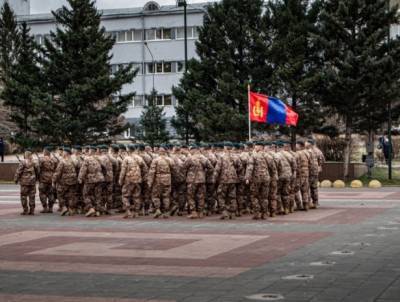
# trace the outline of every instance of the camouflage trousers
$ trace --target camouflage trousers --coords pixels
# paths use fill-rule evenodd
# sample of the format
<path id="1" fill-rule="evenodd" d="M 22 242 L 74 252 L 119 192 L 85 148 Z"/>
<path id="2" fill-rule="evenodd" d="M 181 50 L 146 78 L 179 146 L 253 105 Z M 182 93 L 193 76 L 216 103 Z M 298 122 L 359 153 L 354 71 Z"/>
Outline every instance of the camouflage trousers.
<path id="1" fill-rule="evenodd" d="M 309 177 L 300 177 L 300 183 L 301 201 L 303 206 L 303 208 L 305 204 L 309 204 L 310 198 L 309 194 L 310 190 L 309 183 Z"/>
<path id="2" fill-rule="evenodd" d="M 276 180 L 271 180 L 269 183 L 269 190 L 267 194 L 268 202 L 268 209 L 270 213 L 276 213 L 278 209 L 280 212 L 281 208 L 277 206 L 278 190 L 278 181 Z"/>
<path id="3" fill-rule="evenodd" d="M 118 183 L 114 183 L 113 196 L 113 207 L 117 209 L 119 209 L 123 207 L 122 198 L 122 188 Z"/>
<path id="4" fill-rule="evenodd" d="M 36 185 L 21 185 L 20 192 L 21 204 L 24 211 L 24 212 L 28 212 L 28 198 L 29 200 L 29 207 L 32 212 L 35 208 L 35 199 L 36 189 Z"/>
<path id="5" fill-rule="evenodd" d="M 102 208 L 102 204 L 101 206 L 102 200 L 102 190 L 101 183 L 85 183 L 83 189 L 83 198 L 85 205 L 85 210 L 89 210 L 91 208 L 95 208 L 96 211 L 100 211 Z"/>
<path id="6" fill-rule="evenodd" d="M 39 197 L 43 208 L 48 208 L 52 209 L 55 201 L 54 196 L 54 190 L 51 183 L 46 183 L 40 182 L 39 185 Z"/>
<path id="7" fill-rule="evenodd" d="M 72 209 L 76 209 L 77 200 L 76 195 L 77 188 L 76 184 L 74 185 L 59 185 L 57 188 L 57 194 L 59 202 L 60 207 L 66 207 Z"/>
<path id="8" fill-rule="evenodd" d="M 142 194 L 141 196 L 142 187 L 140 183 L 127 183 L 122 186 L 122 197 L 123 209 L 126 210 L 132 210 L 136 212 L 140 211 L 142 204 Z"/>
<path id="9" fill-rule="evenodd" d="M 184 182 L 180 182 L 178 183 L 174 183 L 172 187 L 172 202 L 173 206 L 178 208 L 180 210 L 178 211 L 183 211 L 185 206 L 186 200 L 186 183 Z"/>
<path id="10" fill-rule="evenodd" d="M 211 211 L 211 212 L 215 210 L 216 206 L 216 184 L 214 183 L 206 183 L 206 204 L 207 210 Z"/>
<path id="11" fill-rule="evenodd" d="M 244 181 L 238 184 L 237 185 L 237 189 L 236 193 L 237 197 L 237 201 L 238 209 L 239 211 L 244 210 L 249 207 L 247 197 L 249 194 L 249 186 L 244 183 Z"/>
<path id="12" fill-rule="evenodd" d="M 77 191 L 76 198 L 77 202 L 76 203 L 76 207 L 80 209 L 83 209 L 85 206 L 83 198 L 83 184 L 77 184 Z"/>
<path id="13" fill-rule="evenodd" d="M 107 209 L 107 210 L 111 210 L 113 206 L 113 191 L 114 187 L 113 186 L 113 182 L 104 182 L 102 185 L 102 191 L 103 199 L 102 203 L 103 207 Z"/>
<path id="14" fill-rule="evenodd" d="M 170 208 L 171 189 L 171 185 L 157 182 L 156 181 L 153 185 L 151 192 L 151 198 L 154 206 L 156 210 L 161 210 L 164 212 L 168 212 Z"/>
<path id="15" fill-rule="evenodd" d="M 292 211 L 293 211 L 295 206 L 296 194 L 299 190 L 299 186 L 298 183 L 297 178 L 291 178 L 290 183 L 290 187 L 289 202 L 289 206 L 291 210 Z"/>
<path id="16" fill-rule="evenodd" d="M 265 213 L 265 215 L 268 211 L 268 200 L 270 189 L 270 183 L 266 182 L 251 182 L 250 185 L 250 191 L 251 201 L 252 207 L 254 214 Z"/>
<path id="17" fill-rule="evenodd" d="M 290 209 L 290 205 L 289 201 L 290 197 L 290 184 L 291 180 L 289 178 L 287 179 L 280 179 L 278 183 L 279 184 L 278 191 L 279 198 L 281 205 L 281 206 L 284 210 L 288 210 Z"/>
<path id="18" fill-rule="evenodd" d="M 319 204 L 318 191 L 318 175 L 312 175 L 314 176 L 310 176 L 309 180 L 310 192 L 310 196 L 312 201 L 314 205 L 318 205 Z"/>
<path id="19" fill-rule="evenodd" d="M 142 194 L 143 200 L 142 204 L 146 211 L 150 208 L 152 202 L 152 198 L 151 196 L 152 194 L 151 189 L 148 185 L 147 182 L 143 182 L 142 187 Z"/>
<path id="20" fill-rule="evenodd" d="M 224 211 L 228 211 L 232 213 L 236 212 L 237 208 L 236 191 L 236 183 L 220 183 L 217 190 L 218 201 L 220 209 L 220 210 Z"/>
<path id="21" fill-rule="evenodd" d="M 204 183 L 188 183 L 187 186 L 187 194 L 188 208 L 189 212 L 192 211 L 196 211 L 200 212 L 203 211 L 205 204 L 206 188 L 206 184 Z"/>

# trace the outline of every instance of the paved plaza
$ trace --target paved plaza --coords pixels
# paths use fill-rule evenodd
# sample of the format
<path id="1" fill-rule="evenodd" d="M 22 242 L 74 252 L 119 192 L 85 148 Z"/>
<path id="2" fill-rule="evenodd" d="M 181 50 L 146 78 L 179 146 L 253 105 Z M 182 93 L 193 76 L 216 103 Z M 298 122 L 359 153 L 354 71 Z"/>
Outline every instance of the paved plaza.
<path id="1" fill-rule="evenodd" d="M 120 215 L 89 219 L 81 216 L 61 217 L 57 214 L 38 214 L 32 217 L 20 215 L 18 186 L 0 185 L 0 301 L 26 302 L 107 302 L 137 302 L 141 301 L 160 302 L 186 301 L 190 302 L 281 301 L 347 301 L 351 302 L 386 301 L 400 301 L 400 188 L 325 190 L 321 191 L 321 209 L 305 212 L 297 212 L 288 216 L 281 216 L 261 222 L 245 217 L 229 221 L 220 221 L 217 216 L 191 221 L 183 217 L 171 218 L 167 220 L 155 220 L 150 217 L 126 220 Z M 42 208 L 37 204 L 37 212 Z"/>

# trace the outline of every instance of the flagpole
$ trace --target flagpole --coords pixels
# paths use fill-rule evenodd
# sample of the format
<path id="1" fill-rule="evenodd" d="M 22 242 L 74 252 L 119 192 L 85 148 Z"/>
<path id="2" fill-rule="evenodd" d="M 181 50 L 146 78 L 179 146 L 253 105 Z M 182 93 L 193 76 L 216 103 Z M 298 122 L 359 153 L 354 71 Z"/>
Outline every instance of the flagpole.
<path id="1" fill-rule="evenodd" d="M 248 85 L 248 128 L 249 142 L 253 141 L 252 140 L 251 121 L 251 115 L 250 111 L 251 107 L 250 96 L 251 91 L 250 82 Z"/>

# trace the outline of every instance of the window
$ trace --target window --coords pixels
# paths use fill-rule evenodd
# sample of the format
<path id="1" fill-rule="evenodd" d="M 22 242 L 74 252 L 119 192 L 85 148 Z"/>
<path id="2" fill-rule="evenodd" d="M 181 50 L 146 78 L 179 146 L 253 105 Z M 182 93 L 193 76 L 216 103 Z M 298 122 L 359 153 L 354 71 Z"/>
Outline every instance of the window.
<path id="1" fill-rule="evenodd" d="M 116 40 L 117 40 L 117 32 L 110 32 L 111 39 L 112 38 Z"/>
<path id="2" fill-rule="evenodd" d="M 146 40 L 155 40 L 156 36 L 156 30 L 154 29 L 147 29 L 146 32 Z"/>
<path id="3" fill-rule="evenodd" d="M 180 27 L 176 28 L 176 38 L 179 39 L 184 39 L 184 27 Z"/>
<path id="4" fill-rule="evenodd" d="M 193 28 L 194 38 L 198 38 L 199 36 L 199 27 L 195 27 Z"/>
<path id="5" fill-rule="evenodd" d="M 133 41 L 133 36 L 134 30 L 130 30 L 126 32 L 126 41 Z"/>
<path id="6" fill-rule="evenodd" d="M 41 44 L 43 43 L 43 39 L 42 35 L 35 35 L 35 42 L 40 45 Z"/>
<path id="7" fill-rule="evenodd" d="M 193 36 L 193 27 L 187 27 L 187 38 L 192 38 Z"/>
<path id="8" fill-rule="evenodd" d="M 183 72 L 184 70 L 184 62 L 177 62 L 177 72 Z"/>
<path id="9" fill-rule="evenodd" d="M 117 42 L 125 42 L 126 40 L 126 33 L 125 31 L 121 31 L 117 33 Z"/>
<path id="10" fill-rule="evenodd" d="M 143 31 L 141 30 L 134 30 L 133 36 L 133 40 L 136 41 L 142 41 L 143 39 Z"/>
<path id="11" fill-rule="evenodd" d="M 156 63 L 156 73 L 163 73 L 163 64 L 161 61 L 160 63 Z"/>
<path id="12" fill-rule="evenodd" d="M 147 63 L 147 73 L 151 74 L 154 73 L 154 67 L 153 63 Z"/>
<path id="13" fill-rule="evenodd" d="M 164 28 L 163 31 L 163 39 L 166 40 L 172 39 L 172 30 L 169 28 Z"/>
<path id="14" fill-rule="evenodd" d="M 164 73 L 171 73 L 172 71 L 172 63 L 170 62 L 164 62 Z"/>
<path id="15" fill-rule="evenodd" d="M 151 1 L 147 3 L 146 3 L 144 7 L 144 10 L 147 11 L 156 11 L 160 9 L 158 4 L 156 2 L 152 1 Z"/>
<path id="16" fill-rule="evenodd" d="M 163 106 L 163 96 L 161 95 L 157 95 L 156 98 L 156 105 L 159 106 Z"/>
<path id="17" fill-rule="evenodd" d="M 157 29 L 156 32 L 156 39 L 158 40 L 162 40 L 163 38 L 162 33 L 162 29 L 160 28 L 161 29 Z"/>
<path id="18" fill-rule="evenodd" d="M 111 74 L 115 74 L 116 73 L 118 69 L 118 65 L 114 64 L 112 65 L 111 66 Z"/>
<path id="19" fill-rule="evenodd" d="M 172 104 L 172 96 L 170 95 L 164 95 L 164 106 L 171 106 Z"/>
<path id="20" fill-rule="evenodd" d="M 138 95 L 134 97 L 134 107 L 142 107 L 143 105 L 143 95 Z"/>
<path id="21" fill-rule="evenodd" d="M 143 65 L 139 63 L 135 63 L 134 65 L 133 63 L 133 70 L 138 70 L 138 74 L 143 74 L 142 66 Z"/>

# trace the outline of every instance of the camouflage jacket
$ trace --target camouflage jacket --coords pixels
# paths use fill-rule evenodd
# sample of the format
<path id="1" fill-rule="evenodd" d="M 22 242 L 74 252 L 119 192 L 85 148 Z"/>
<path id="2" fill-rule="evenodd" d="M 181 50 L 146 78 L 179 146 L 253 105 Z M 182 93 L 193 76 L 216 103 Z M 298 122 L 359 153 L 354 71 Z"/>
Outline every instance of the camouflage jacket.
<path id="1" fill-rule="evenodd" d="M 170 158 L 166 156 L 162 155 L 161 155 L 154 159 L 153 159 L 152 163 L 150 167 L 147 180 L 148 180 L 148 185 L 150 188 L 156 183 L 168 186 L 172 185 L 171 184 L 172 166 L 174 165 L 174 161 Z"/>
<path id="2" fill-rule="evenodd" d="M 19 182 L 21 185 L 32 186 L 30 185 L 35 185 L 37 180 L 37 176 L 39 175 L 39 167 L 37 163 L 32 160 L 33 161 L 27 160 L 22 160 L 19 165 L 16 171 L 15 177 L 14 178 L 15 182 Z"/>
<path id="3" fill-rule="evenodd" d="M 123 160 L 119 177 L 119 183 L 121 186 L 125 184 L 136 183 L 142 183 L 144 180 L 148 172 L 148 168 L 143 158 L 135 154 L 130 155 L 132 156 L 128 156 Z"/>
<path id="4" fill-rule="evenodd" d="M 215 179 L 213 173 L 214 175 L 214 168 L 215 168 L 217 164 L 218 160 L 215 154 L 211 152 L 206 152 L 204 155 L 208 160 L 212 166 L 213 168 L 213 169 L 207 169 L 206 176 L 206 183 L 215 183 L 216 180 Z"/>
<path id="5" fill-rule="evenodd" d="M 39 181 L 40 183 L 51 184 L 52 182 L 53 175 L 57 166 L 57 161 L 49 156 L 44 156 L 40 158 L 39 163 L 39 171 L 40 169 L 39 177 Z"/>
<path id="6" fill-rule="evenodd" d="M 286 158 L 290 165 L 291 169 L 291 179 L 295 179 L 296 178 L 297 168 L 297 162 L 296 158 L 291 152 L 287 151 L 282 151 L 282 156 L 284 156 Z"/>
<path id="7" fill-rule="evenodd" d="M 320 172 L 322 171 L 322 167 L 325 162 L 325 157 L 321 150 L 317 147 L 315 145 L 312 149 L 315 153 L 317 157 L 318 161 L 319 171 Z"/>
<path id="8" fill-rule="evenodd" d="M 189 183 L 206 183 L 206 173 L 212 173 L 208 171 L 213 171 L 213 167 L 209 160 L 204 156 L 201 154 L 195 154 L 188 157 L 187 158 L 184 164 L 184 166 L 186 173 L 186 182 Z"/>
<path id="9" fill-rule="evenodd" d="M 227 184 L 238 183 L 239 179 L 237 171 L 240 171 L 242 168 L 241 159 L 235 154 L 231 154 L 228 152 L 222 154 L 217 163 L 214 172 L 214 179 L 219 183 Z"/>
<path id="10" fill-rule="evenodd" d="M 184 162 L 178 154 L 171 154 L 170 157 L 173 161 L 174 163 L 172 167 L 172 182 L 175 183 L 184 183 L 186 180 L 186 170 L 185 172 Z"/>
<path id="11" fill-rule="evenodd" d="M 93 156 L 87 156 L 84 161 L 80 170 L 80 172 L 78 178 L 79 183 L 95 183 L 104 182 L 104 176 L 102 172 L 102 168 L 98 160 Z"/>
<path id="12" fill-rule="evenodd" d="M 278 181 L 279 178 L 278 165 L 279 160 L 276 157 L 275 153 L 269 152 L 263 152 L 263 154 L 267 162 L 269 175 L 270 175 L 270 181 Z"/>
<path id="13" fill-rule="evenodd" d="M 102 171 L 104 176 L 104 182 L 108 182 L 109 183 L 113 182 L 114 178 L 113 172 L 114 168 L 113 169 L 113 164 L 110 158 L 107 154 L 103 154 L 97 157 L 97 158 L 100 163 L 102 167 Z"/>
<path id="14" fill-rule="evenodd" d="M 306 177 L 308 178 L 310 174 L 309 175 L 310 165 L 310 156 L 308 151 L 306 150 L 297 151 L 299 158 L 300 177 Z"/>
<path id="15" fill-rule="evenodd" d="M 251 152 L 253 153 L 249 153 L 249 160 L 246 168 L 246 172 L 245 177 L 246 181 L 257 183 L 266 183 L 270 181 L 269 166 L 269 164 L 265 155 L 264 152 Z"/>
<path id="16" fill-rule="evenodd" d="M 77 183 L 77 178 L 76 167 L 72 158 L 68 158 L 70 159 L 62 159 L 58 164 L 55 172 L 53 176 L 53 182 L 61 186 L 67 186 L 76 185 Z"/>
<path id="17" fill-rule="evenodd" d="M 308 149 L 309 158 L 310 162 L 309 171 L 310 176 L 318 176 L 319 172 L 319 166 L 317 154 L 312 149 Z"/>
<path id="18" fill-rule="evenodd" d="M 277 165 L 279 172 L 278 170 L 279 178 L 280 180 L 284 180 L 291 179 L 292 173 L 292 169 L 289 161 L 282 152 L 276 153 L 280 160 L 278 166 Z"/>

